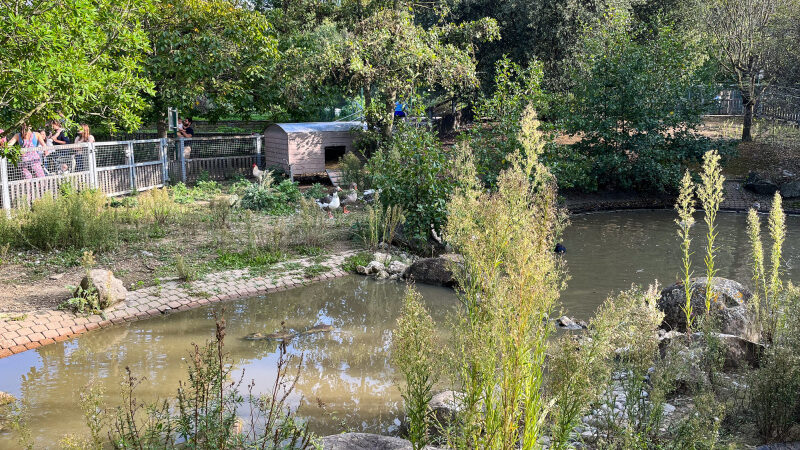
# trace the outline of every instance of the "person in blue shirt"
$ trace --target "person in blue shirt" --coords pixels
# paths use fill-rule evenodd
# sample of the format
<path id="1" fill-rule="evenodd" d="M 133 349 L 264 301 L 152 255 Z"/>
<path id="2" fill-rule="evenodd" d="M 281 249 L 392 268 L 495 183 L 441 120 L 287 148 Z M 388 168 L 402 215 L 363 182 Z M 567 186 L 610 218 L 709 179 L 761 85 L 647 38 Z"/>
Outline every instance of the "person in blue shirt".
<path id="1" fill-rule="evenodd" d="M 404 110 L 404 106 L 401 102 L 397 101 L 395 103 L 395 107 L 394 116 L 400 118 L 406 117 L 406 114 Z"/>

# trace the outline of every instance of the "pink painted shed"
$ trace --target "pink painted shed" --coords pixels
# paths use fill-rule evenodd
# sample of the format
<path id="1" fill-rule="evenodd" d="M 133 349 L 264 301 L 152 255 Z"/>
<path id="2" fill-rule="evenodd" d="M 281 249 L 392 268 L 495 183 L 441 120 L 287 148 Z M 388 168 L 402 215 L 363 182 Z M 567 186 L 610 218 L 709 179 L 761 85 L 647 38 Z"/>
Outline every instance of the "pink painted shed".
<path id="1" fill-rule="evenodd" d="M 352 149 L 353 141 L 355 135 L 354 130 L 363 130 L 367 126 L 362 122 L 311 122 L 309 123 L 279 123 L 268 127 L 264 134 L 264 154 L 266 166 L 281 167 L 288 173 L 296 175 L 325 173 L 326 163 L 331 164 L 337 162 L 339 158 Z"/>

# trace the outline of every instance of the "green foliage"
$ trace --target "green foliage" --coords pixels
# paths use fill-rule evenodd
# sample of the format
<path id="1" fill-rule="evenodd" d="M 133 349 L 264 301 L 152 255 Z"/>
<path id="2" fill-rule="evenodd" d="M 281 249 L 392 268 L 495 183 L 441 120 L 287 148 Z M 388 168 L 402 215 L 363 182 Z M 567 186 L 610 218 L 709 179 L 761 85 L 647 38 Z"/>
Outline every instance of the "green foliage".
<path id="1" fill-rule="evenodd" d="M 541 64 L 533 62 L 526 69 L 505 58 L 497 61 L 495 69 L 494 90 L 491 96 L 483 96 L 476 105 L 475 112 L 477 116 L 489 121 L 488 126 L 474 126 L 466 136 L 475 158 L 475 163 L 478 175 L 486 186 L 495 187 L 499 174 L 510 166 L 510 156 L 523 149 L 518 137 L 520 130 L 521 117 L 528 106 L 541 103 L 543 96 L 540 86 L 543 74 Z"/>
<path id="2" fill-rule="evenodd" d="M 327 195 L 327 191 L 325 187 L 319 183 L 314 183 L 304 194 L 306 198 L 313 199 L 318 199 L 323 197 Z"/>
<path id="3" fill-rule="evenodd" d="M 286 180 L 275 186 L 269 185 L 266 183 L 262 185 L 252 184 L 246 188 L 242 196 L 241 203 L 242 208 L 261 211 L 271 215 L 286 215 L 294 212 L 297 203 L 302 196 L 296 183 Z"/>
<path id="4" fill-rule="evenodd" d="M 371 185 L 368 181 L 368 177 L 364 170 L 364 164 L 356 154 L 351 152 L 345 154 L 340 160 L 340 165 L 342 172 L 342 186 L 350 186 L 351 183 L 356 183 L 357 187 L 362 191 L 371 187 Z"/>
<path id="5" fill-rule="evenodd" d="M 158 189 L 153 189 L 139 195 L 138 200 L 138 208 L 142 213 L 142 217 L 157 226 L 162 227 L 175 221 L 182 211 L 181 207 L 171 198 L 168 188 L 162 188 Z"/>
<path id="6" fill-rule="evenodd" d="M 402 207 L 396 205 L 384 207 L 380 205 L 370 205 L 366 207 L 367 219 L 366 223 L 358 224 L 356 233 L 363 243 L 367 245 L 370 250 L 375 250 L 383 243 L 391 245 L 394 240 L 398 227 L 404 223 L 406 218 Z"/>
<path id="7" fill-rule="evenodd" d="M 149 99 L 153 107 L 148 118 L 157 121 L 164 128 L 167 107 L 176 107 L 185 115 L 199 115 L 212 120 L 235 113 L 244 116 L 262 111 L 270 106 L 269 97 L 275 90 L 263 89 L 270 81 L 277 53 L 277 43 L 270 24 L 264 15 L 255 13 L 243 2 L 223 0 L 158 0 L 155 12 L 146 18 L 146 26 L 153 50 L 145 62 L 148 76 L 156 82 L 154 93 Z"/>
<path id="8" fill-rule="evenodd" d="M 694 318 L 692 308 L 692 266 L 691 238 L 690 231 L 695 222 L 693 215 L 695 211 L 694 205 L 695 205 L 694 195 L 695 187 L 691 179 L 691 176 L 687 170 L 682 180 L 678 198 L 675 206 L 679 217 L 676 221 L 679 228 L 678 235 L 681 240 L 682 262 L 682 276 L 681 280 L 683 284 L 685 299 L 685 304 L 682 308 L 686 319 L 686 327 L 687 333 L 691 333 Z"/>
<path id="9" fill-rule="evenodd" d="M 409 423 L 408 437 L 415 450 L 423 449 L 429 443 L 428 432 L 430 421 L 428 405 L 432 398 L 432 389 L 438 379 L 435 367 L 437 356 L 434 322 L 424 307 L 420 294 L 409 286 L 403 300 L 403 308 L 392 336 L 392 358 L 404 379 L 400 389 Z"/>
<path id="10" fill-rule="evenodd" d="M 601 187 L 666 191 L 677 187 L 684 165 L 698 160 L 709 145 L 709 141 L 694 134 L 711 97 L 705 65 L 706 57 L 700 44 L 668 26 L 662 26 L 652 29 L 635 24 L 627 12 L 611 9 L 598 23 L 586 28 L 571 73 L 572 86 L 568 93 L 554 96 L 552 111 L 567 134 L 576 136 L 579 140 L 570 146 L 592 160 L 593 176 Z M 581 188 L 595 188 L 591 185 Z"/>
<path id="11" fill-rule="evenodd" d="M 176 203 L 184 204 L 200 200 L 210 200 L 222 193 L 222 189 L 216 181 L 207 181 L 199 180 L 194 187 L 189 188 L 181 182 L 178 183 L 171 188 L 172 196 Z"/>
<path id="12" fill-rule="evenodd" d="M 216 259 L 213 263 L 215 269 L 219 270 L 234 269 L 243 269 L 248 268 L 256 270 L 263 270 L 284 259 L 284 255 L 279 252 L 255 249 L 238 252 L 219 251 Z"/>
<path id="13" fill-rule="evenodd" d="M 186 263 L 185 259 L 182 255 L 178 255 L 175 262 L 176 272 L 179 280 L 189 282 L 196 280 L 198 278 L 198 274 L 195 268 Z"/>
<path id="14" fill-rule="evenodd" d="M 704 221 L 707 227 L 706 242 L 706 254 L 704 260 L 708 282 L 705 292 L 705 309 L 706 317 L 710 316 L 712 300 L 715 296 L 712 286 L 714 278 L 717 272 L 716 261 L 716 251 L 715 242 L 717 237 L 716 218 L 718 211 L 723 199 L 723 185 L 725 178 L 721 173 L 721 168 L 719 164 L 720 156 L 716 151 L 708 151 L 703 158 L 703 170 L 701 174 L 701 183 L 696 190 L 704 211 Z"/>
<path id="15" fill-rule="evenodd" d="M 350 256 L 348 256 L 345 260 L 342 266 L 343 269 L 349 272 L 355 273 L 358 266 L 367 266 L 372 259 L 372 254 L 368 252 L 360 252 Z"/>
<path id="16" fill-rule="evenodd" d="M 455 333 L 457 337 L 455 354 L 464 401 L 460 431 L 448 444 L 454 448 L 530 448 L 536 445 L 544 422 L 546 402 L 542 395 L 545 353 L 552 327 L 547 319 L 552 312 L 563 284 L 563 272 L 553 250 L 561 225 L 550 174 L 536 159 L 542 150 L 534 112 L 529 110 L 524 116 L 519 139 L 525 151 L 511 155 L 511 167 L 500 174 L 495 193 L 485 191 L 476 176 L 476 169 L 470 152 L 461 147 L 456 161 L 459 188 L 448 205 L 449 217 L 445 237 L 464 259 L 454 273 L 460 288 L 458 295 L 462 305 Z"/>
<path id="17" fill-rule="evenodd" d="M 73 296 L 60 304 L 58 308 L 72 311 L 73 313 L 82 315 L 97 314 L 102 313 L 102 306 L 96 286 L 90 281 L 85 289 L 81 286 L 74 287 L 69 285 L 68 289 L 72 292 Z M 90 270 L 95 266 L 96 262 L 93 252 L 89 251 L 84 251 L 81 260 L 81 266 L 84 268 L 87 278 Z"/>
<path id="18" fill-rule="evenodd" d="M 372 177 L 374 188 L 381 190 L 379 198 L 384 207 L 399 205 L 405 210 L 406 219 L 404 234 L 409 239 L 413 237 L 421 239 L 426 243 L 432 225 L 436 230 L 441 230 L 447 221 L 447 202 L 453 190 L 453 170 L 452 159 L 433 133 L 425 129 L 403 126 L 399 126 L 388 144 L 377 152 L 368 162 L 368 170 Z"/>
<path id="19" fill-rule="evenodd" d="M 330 268 L 324 265 L 318 264 L 313 264 L 308 266 L 303 269 L 303 273 L 306 278 L 312 278 L 318 275 L 328 272 Z"/>
<path id="20" fill-rule="evenodd" d="M 153 86 L 142 71 L 143 57 L 150 49 L 140 18 L 152 10 L 152 3 L 148 0 L 122 3 L 111 0 L 71 0 L 55 2 L 44 0 L 36 0 L 4 5 L 0 18 L 0 66 L 6 69 L 0 73 L 0 128 L 9 133 L 16 132 L 21 122 L 27 122 L 38 128 L 51 119 L 67 118 L 70 126 L 79 118 L 97 120 L 112 130 L 118 126 L 131 131 L 141 124 L 139 117 L 146 105 L 141 96 L 150 92 Z M 18 150 L 0 148 L 0 155 L 9 154 L 15 160 Z"/>
<path id="21" fill-rule="evenodd" d="M 85 249 L 102 250 L 112 248 L 118 244 L 118 232 L 114 222 L 114 213 L 106 208 L 106 196 L 97 190 L 76 191 L 68 184 L 64 184 L 60 196 L 46 196 L 36 200 L 30 210 L 17 210 L 12 218 L 0 217 L 0 245 L 8 244 L 16 248 L 34 248 L 42 250 L 61 249 Z"/>

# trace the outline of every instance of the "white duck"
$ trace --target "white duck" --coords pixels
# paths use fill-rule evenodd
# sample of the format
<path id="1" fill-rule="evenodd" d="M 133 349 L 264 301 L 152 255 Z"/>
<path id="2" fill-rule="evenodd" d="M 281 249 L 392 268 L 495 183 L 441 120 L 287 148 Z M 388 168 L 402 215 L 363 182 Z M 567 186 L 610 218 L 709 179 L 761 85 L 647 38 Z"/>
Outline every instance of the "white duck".
<path id="1" fill-rule="evenodd" d="M 353 182 L 350 185 L 350 190 L 346 196 L 341 200 L 341 204 L 343 207 L 343 213 L 348 214 L 347 205 L 351 205 L 356 203 L 358 199 L 358 193 L 357 184 Z"/>
<path id="2" fill-rule="evenodd" d="M 340 187 L 336 187 L 333 194 L 324 197 L 315 201 L 321 208 L 329 213 L 329 218 L 333 218 L 332 212 L 340 207 L 340 201 L 338 193 L 342 190 Z"/>

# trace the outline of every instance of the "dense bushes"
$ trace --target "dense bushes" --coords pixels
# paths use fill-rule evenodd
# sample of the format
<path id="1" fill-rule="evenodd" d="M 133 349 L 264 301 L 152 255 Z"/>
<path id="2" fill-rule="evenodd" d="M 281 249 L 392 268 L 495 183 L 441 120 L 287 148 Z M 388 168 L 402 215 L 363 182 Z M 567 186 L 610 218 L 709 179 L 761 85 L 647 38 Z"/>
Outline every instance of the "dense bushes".
<path id="1" fill-rule="evenodd" d="M 446 222 L 448 200 L 453 189 L 453 172 L 452 157 L 444 149 L 434 133 L 426 129 L 400 125 L 389 141 L 384 144 L 369 161 L 367 167 L 372 179 L 373 187 L 380 190 L 380 200 L 384 206 L 400 205 L 405 212 L 406 219 L 404 231 L 406 238 L 417 238 L 427 241 L 432 226 L 440 231 Z"/>
<path id="2" fill-rule="evenodd" d="M 262 211 L 274 215 L 284 215 L 289 214 L 295 211 L 296 204 L 302 196 L 296 184 L 289 180 L 284 180 L 274 186 L 267 184 L 252 184 L 246 187 L 241 198 L 241 205 L 243 208 Z"/>
<path id="3" fill-rule="evenodd" d="M 0 246 L 7 244 L 17 248 L 32 248 L 44 250 L 71 248 L 101 250 L 111 248 L 117 243 L 118 233 L 114 221 L 114 212 L 106 208 L 106 197 L 102 192 L 95 190 L 76 191 L 71 185 L 64 184 L 58 197 L 46 196 L 33 202 L 32 208 L 28 210 L 18 210 L 14 217 L 10 218 L 0 215 Z"/>
<path id="4" fill-rule="evenodd" d="M 677 187 L 684 165 L 697 161 L 710 146 L 710 142 L 693 134 L 713 96 L 708 86 L 709 78 L 705 63 L 707 59 L 698 43 L 666 26 L 654 29 L 635 25 L 627 12 L 612 10 L 592 28 L 586 28 L 570 75 L 572 86 L 568 93 L 556 95 L 551 107 L 565 133 L 576 136 L 578 141 L 569 145 L 592 162 L 591 177 L 569 183 L 584 190 L 602 186 L 648 190 L 671 190 Z"/>

